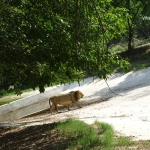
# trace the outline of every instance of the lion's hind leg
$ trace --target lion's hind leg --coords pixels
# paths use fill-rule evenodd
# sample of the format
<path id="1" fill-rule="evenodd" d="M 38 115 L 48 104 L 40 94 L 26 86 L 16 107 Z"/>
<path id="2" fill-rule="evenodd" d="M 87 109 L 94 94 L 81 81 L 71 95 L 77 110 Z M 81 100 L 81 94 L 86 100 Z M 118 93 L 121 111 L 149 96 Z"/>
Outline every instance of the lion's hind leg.
<path id="1" fill-rule="evenodd" d="M 50 112 L 51 114 L 54 108 L 55 107 L 53 103 L 52 104 L 50 107 Z"/>

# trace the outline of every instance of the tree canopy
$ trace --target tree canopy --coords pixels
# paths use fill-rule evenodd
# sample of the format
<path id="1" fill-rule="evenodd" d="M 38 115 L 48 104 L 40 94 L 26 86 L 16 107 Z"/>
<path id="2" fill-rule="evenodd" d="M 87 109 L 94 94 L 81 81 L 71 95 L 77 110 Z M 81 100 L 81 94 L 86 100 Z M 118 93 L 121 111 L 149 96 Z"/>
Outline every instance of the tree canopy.
<path id="1" fill-rule="evenodd" d="M 127 56 L 130 56 L 132 52 L 133 48 L 133 38 L 136 37 L 137 33 L 145 30 L 144 28 L 146 27 L 145 23 L 148 24 L 147 26 L 149 27 L 149 23 L 146 23 L 147 22 L 143 19 L 145 16 L 149 16 L 150 0 L 144 0 L 146 1 L 140 0 L 122 0 L 120 3 L 120 0 L 113 0 L 112 3 L 113 6 L 116 7 L 122 7 L 128 10 L 128 14 L 131 16 L 126 19 L 127 25 L 127 34 L 125 36 L 127 37 L 128 45 L 128 49 L 129 55 Z"/>
<path id="2" fill-rule="evenodd" d="M 17 1 L 9 0 L 3 0 L 0 9 L 0 79 L 0 85 L 7 82 L 8 86 L 13 85 L 16 91 L 24 84 L 31 86 L 34 90 L 38 85 L 40 92 L 44 92 L 45 85 L 60 84 L 68 82 L 77 81 L 83 78 L 86 74 L 99 76 L 97 77 L 106 79 L 108 74 L 111 74 L 112 70 L 111 69 L 115 66 L 126 67 L 127 62 L 116 55 L 108 51 L 107 46 L 108 42 L 117 37 L 121 36 L 126 30 L 126 24 L 125 20 L 129 17 L 128 12 L 125 8 L 119 7 L 114 7 L 111 0 L 42 0 L 44 1 L 36 0 L 15 0 Z"/>

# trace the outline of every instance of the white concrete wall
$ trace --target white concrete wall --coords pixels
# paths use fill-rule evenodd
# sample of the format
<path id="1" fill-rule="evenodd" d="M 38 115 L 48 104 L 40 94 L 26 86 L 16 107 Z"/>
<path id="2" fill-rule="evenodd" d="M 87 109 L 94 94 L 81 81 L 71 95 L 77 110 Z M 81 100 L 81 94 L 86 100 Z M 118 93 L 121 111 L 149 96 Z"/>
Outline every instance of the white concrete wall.
<path id="1" fill-rule="evenodd" d="M 69 85 L 67 84 L 65 85 L 55 86 L 47 89 L 44 93 L 42 93 L 30 96 L 16 101 L 12 102 L 11 103 L 0 106 L 0 121 L 5 121 L 9 120 L 18 119 L 29 115 L 35 113 L 49 108 L 49 104 L 48 99 L 52 96 L 56 95 L 67 89 L 67 88 Z"/>

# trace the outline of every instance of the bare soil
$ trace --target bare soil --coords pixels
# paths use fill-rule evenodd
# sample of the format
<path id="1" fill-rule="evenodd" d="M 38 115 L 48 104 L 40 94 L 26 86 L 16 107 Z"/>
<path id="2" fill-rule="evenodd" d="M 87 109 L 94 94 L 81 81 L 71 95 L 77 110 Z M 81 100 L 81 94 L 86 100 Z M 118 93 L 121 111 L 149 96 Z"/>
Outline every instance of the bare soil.
<path id="1" fill-rule="evenodd" d="M 34 126 L 27 127 L 9 128 L 0 128 L 0 149 L 3 150 L 38 150 L 61 150 L 66 149 L 68 144 L 74 139 L 70 138 L 69 142 L 68 139 L 62 136 L 59 136 L 59 131 L 53 128 L 57 125 L 55 123 L 53 124 L 49 124 Z"/>
<path id="2" fill-rule="evenodd" d="M 72 143 L 73 143 L 75 137 L 73 136 L 68 138 L 61 135 L 59 131 L 54 128 L 58 125 L 55 123 L 52 124 L 47 124 L 35 126 L 25 127 L 5 128 L 0 127 L 0 150 L 67 150 L 69 145 Z M 117 146 L 112 148 L 112 149 L 117 150 L 150 150 L 150 141 L 137 141 L 132 143 L 128 146 Z M 98 149 L 102 149 L 97 147 L 98 148 L 93 148 L 90 150 Z M 75 150 L 81 149 L 83 148 L 75 148 Z M 115 137 L 118 138 L 120 137 Z"/>

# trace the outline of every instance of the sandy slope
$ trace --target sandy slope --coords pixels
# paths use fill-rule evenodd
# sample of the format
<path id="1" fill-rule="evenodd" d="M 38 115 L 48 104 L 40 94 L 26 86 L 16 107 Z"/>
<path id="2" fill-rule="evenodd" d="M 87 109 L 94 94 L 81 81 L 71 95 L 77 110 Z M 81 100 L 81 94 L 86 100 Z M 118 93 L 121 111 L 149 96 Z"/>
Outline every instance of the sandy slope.
<path id="1" fill-rule="evenodd" d="M 59 114 L 53 113 L 55 114 L 49 114 L 49 112 L 33 117 L 26 118 L 12 121 L 11 124 L 15 123 L 23 123 L 27 125 L 39 124 L 61 121 L 67 118 L 74 118 L 82 120 L 87 123 L 92 124 L 96 120 L 109 123 L 113 126 L 115 130 L 124 135 L 133 137 L 134 139 L 149 140 L 150 138 L 150 94 L 149 96 L 150 90 L 150 68 L 149 68 L 135 72 L 130 72 L 126 74 L 117 74 L 110 77 L 107 81 L 112 91 L 119 95 L 116 95 L 111 92 L 107 86 L 104 80 L 95 79 L 93 82 L 93 78 L 89 78 L 82 82 L 80 87 L 75 83 L 71 84 L 67 91 L 63 93 L 70 91 L 80 89 L 85 95 L 83 99 L 79 102 L 84 106 L 80 109 L 73 107 L 72 111 L 61 110 L 65 112 Z M 4 122 L 7 123 L 11 122 Z"/>
<path id="2" fill-rule="evenodd" d="M 150 90 L 150 68 L 149 68 L 135 72 L 130 72 L 126 74 L 117 74 L 111 77 L 108 81 L 110 88 L 116 93 L 120 95 L 115 95 L 109 91 L 108 87 L 104 81 L 95 82 L 88 85 L 83 85 L 82 87 L 78 88 L 85 93 L 85 98 L 86 102 L 92 100 L 90 99 L 96 100 L 101 98 L 105 99 L 106 98 L 110 98 L 106 100 L 108 101 L 103 101 L 103 102 L 96 105 L 93 105 L 76 111 L 73 116 L 84 121 L 89 124 L 94 122 L 96 120 L 106 122 L 112 124 L 115 130 L 120 132 L 128 136 L 132 136 L 136 139 L 140 139 L 145 140 L 150 139 L 150 94 L 149 96 Z M 123 96 L 118 96 L 121 95 Z"/>

